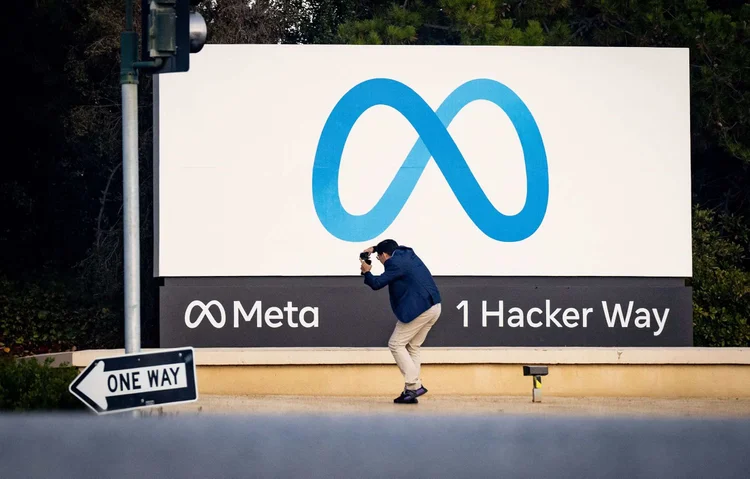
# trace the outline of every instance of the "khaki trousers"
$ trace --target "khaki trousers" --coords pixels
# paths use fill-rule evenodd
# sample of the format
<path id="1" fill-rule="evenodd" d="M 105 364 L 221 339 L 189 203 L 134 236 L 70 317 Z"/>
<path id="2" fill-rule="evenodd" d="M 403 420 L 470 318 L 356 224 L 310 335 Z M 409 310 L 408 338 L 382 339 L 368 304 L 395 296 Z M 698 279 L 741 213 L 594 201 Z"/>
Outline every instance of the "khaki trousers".
<path id="1" fill-rule="evenodd" d="M 441 304 L 436 304 L 409 323 L 397 322 L 388 344 L 390 350 L 404 378 L 406 389 L 415 390 L 421 388 L 420 370 L 421 366 L 420 355 L 420 348 L 429 331 L 438 319 L 441 313 Z"/>

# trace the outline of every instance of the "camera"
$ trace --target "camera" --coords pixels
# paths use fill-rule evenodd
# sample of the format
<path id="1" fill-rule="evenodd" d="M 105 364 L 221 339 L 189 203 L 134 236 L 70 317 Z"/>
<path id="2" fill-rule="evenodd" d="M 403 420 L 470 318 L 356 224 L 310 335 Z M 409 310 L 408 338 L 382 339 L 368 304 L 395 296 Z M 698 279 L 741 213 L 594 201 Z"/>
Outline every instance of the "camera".
<path id="1" fill-rule="evenodd" d="M 369 265 L 373 264 L 370 258 L 370 253 L 366 252 L 362 252 L 361 254 L 360 252 L 359 258 Z M 361 271 L 360 275 L 364 275 L 363 271 L 362 273 Z"/>

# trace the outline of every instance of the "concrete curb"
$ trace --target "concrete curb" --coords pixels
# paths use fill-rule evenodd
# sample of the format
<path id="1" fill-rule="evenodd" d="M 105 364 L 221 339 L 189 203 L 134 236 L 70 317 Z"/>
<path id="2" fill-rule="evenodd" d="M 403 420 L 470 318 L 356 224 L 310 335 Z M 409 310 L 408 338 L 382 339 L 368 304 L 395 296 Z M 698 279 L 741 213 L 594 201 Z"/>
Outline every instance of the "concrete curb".
<path id="1" fill-rule="evenodd" d="M 692 347 L 658 348 L 586 348 L 582 347 L 542 348 L 511 347 L 507 348 L 434 348 L 424 347 L 422 351 L 422 364 L 545 364 L 549 365 L 582 364 L 600 365 L 615 364 L 650 365 L 750 365 L 750 348 L 696 348 Z M 288 365 L 395 364 L 390 351 L 384 348 L 196 348 L 196 366 Z M 79 367 L 85 367 L 97 358 L 124 354 L 124 349 L 109 349 L 105 350 L 88 350 L 32 356 L 41 361 L 51 357 L 56 364 L 64 362 Z M 142 352 L 158 350 L 144 348 Z"/>

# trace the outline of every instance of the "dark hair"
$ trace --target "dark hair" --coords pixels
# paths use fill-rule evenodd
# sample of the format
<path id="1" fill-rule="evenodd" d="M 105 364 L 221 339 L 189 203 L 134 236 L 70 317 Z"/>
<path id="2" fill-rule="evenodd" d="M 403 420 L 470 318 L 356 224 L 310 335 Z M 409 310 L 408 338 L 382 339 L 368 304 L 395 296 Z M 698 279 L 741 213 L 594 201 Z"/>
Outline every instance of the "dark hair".
<path id="1" fill-rule="evenodd" d="M 375 250 L 377 254 L 386 253 L 391 256 L 395 250 L 398 246 L 397 242 L 391 239 L 386 239 L 377 244 Z"/>

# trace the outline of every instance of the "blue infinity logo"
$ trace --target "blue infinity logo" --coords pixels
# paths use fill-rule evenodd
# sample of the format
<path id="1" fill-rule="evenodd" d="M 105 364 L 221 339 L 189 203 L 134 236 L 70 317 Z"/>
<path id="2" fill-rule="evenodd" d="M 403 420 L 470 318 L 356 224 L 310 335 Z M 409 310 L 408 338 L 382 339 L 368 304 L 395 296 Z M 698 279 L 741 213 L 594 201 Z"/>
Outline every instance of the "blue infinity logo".
<path id="1" fill-rule="evenodd" d="M 323 226 L 333 235 L 342 240 L 356 242 L 369 240 L 381 234 L 397 217 L 417 183 L 430 158 L 434 158 L 436 163 L 462 207 L 474 223 L 484 234 L 498 241 L 512 242 L 526 239 L 537 230 L 546 214 L 549 192 L 548 169 L 544 144 L 535 120 L 523 101 L 510 89 L 501 83 L 488 79 L 471 80 L 461 85 L 449 95 L 435 113 L 419 95 L 406 85 L 390 79 L 371 79 L 356 85 L 341 98 L 327 119 L 320 137 L 313 167 L 312 192 L 316 212 Z M 464 158 L 447 130 L 448 125 L 463 107 L 476 100 L 487 100 L 498 106 L 508 115 L 519 137 L 524 155 L 527 185 L 527 195 L 523 209 L 514 216 L 505 215 L 495 209 L 473 176 Z M 359 117 L 369 108 L 381 104 L 394 108 L 410 122 L 420 137 L 411 150 L 398 172 L 377 204 L 364 215 L 352 215 L 345 210 L 340 199 L 338 183 L 342 153 L 349 134 Z"/>

